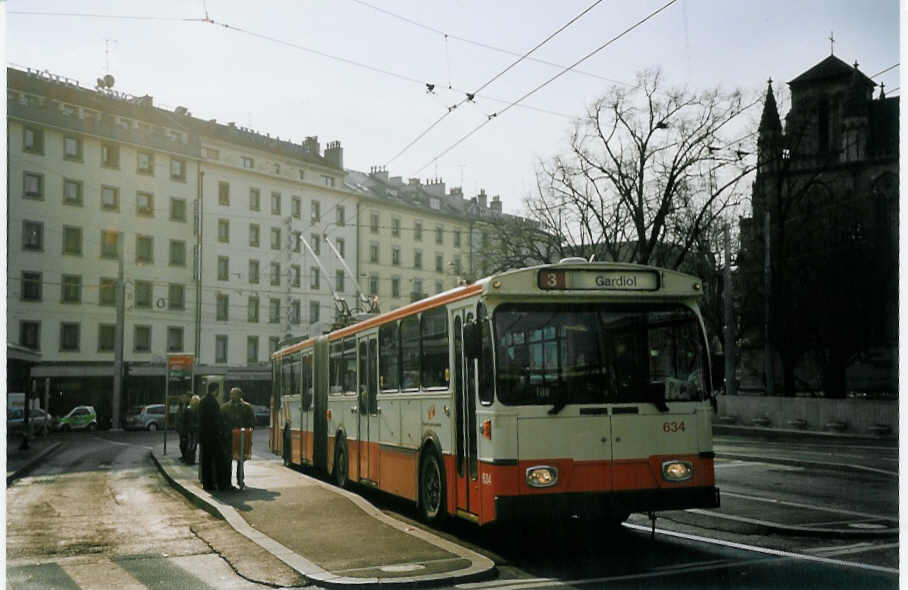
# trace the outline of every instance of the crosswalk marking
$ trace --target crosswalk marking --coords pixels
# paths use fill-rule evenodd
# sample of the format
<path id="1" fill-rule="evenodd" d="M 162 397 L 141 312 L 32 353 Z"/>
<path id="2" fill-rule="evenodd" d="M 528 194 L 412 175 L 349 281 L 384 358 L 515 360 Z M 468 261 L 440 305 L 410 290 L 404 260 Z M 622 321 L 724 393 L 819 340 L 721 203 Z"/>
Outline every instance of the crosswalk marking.
<path id="1" fill-rule="evenodd" d="M 88 589 L 108 587 L 120 590 L 145 590 L 146 587 L 115 563 L 105 559 L 103 565 L 97 562 L 91 563 L 81 563 L 67 564 L 63 566 L 67 574 L 75 581 L 79 588 Z"/>

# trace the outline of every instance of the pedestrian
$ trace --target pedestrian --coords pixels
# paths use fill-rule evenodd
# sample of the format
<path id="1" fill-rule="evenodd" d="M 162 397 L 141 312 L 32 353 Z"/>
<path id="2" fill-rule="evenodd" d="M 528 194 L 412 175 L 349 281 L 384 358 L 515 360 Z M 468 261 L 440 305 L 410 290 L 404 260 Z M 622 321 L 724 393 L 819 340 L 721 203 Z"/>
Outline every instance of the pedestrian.
<path id="1" fill-rule="evenodd" d="M 198 411 L 199 421 L 200 465 L 201 481 L 204 489 L 210 491 L 217 489 L 222 454 L 223 424 L 219 405 L 214 393 L 214 389 L 210 389 L 200 402 Z"/>
<path id="2" fill-rule="evenodd" d="M 193 395 L 190 399 L 188 405 L 181 408 L 179 428 L 180 426 L 180 447 L 183 460 L 186 464 L 191 465 L 195 464 L 196 460 L 196 453 L 198 441 L 199 418 L 198 409 L 201 398 L 197 395 Z"/>
<path id="3" fill-rule="evenodd" d="M 232 477 L 233 435 L 234 429 L 245 428 L 253 429 L 255 422 L 255 418 L 253 406 L 242 399 L 242 392 L 240 388 L 234 386 L 230 392 L 230 400 L 221 406 L 221 412 L 224 430 L 223 445 L 224 454 L 222 458 L 222 476 L 219 482 L 219 486 L 223 485 L 223 489 L 233 489 L 231 482 Z M 237 459 L 237 483 L 240 488 L 245 488 L 243 464 L 244 458 L 241 453 Z"/>

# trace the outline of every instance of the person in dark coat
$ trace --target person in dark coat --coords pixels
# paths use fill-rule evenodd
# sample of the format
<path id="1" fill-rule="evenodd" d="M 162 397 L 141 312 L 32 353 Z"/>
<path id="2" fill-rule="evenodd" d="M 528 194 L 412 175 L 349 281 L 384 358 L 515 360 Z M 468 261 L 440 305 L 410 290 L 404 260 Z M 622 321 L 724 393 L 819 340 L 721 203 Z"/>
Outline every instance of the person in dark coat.
<path id="1" fill-rule="evenodd" d="M 218 478 L 223 451 L 222 445 L 223 433 L 223 424 L 219 405 L 213 391 L 210 390 L 199 403 L 199 432 L 201 475 L 202 485 L 205 490 L 212 491 L 218 488 Z"/>
<path id="2" fill-rule="evenodd" d="M 233 446 L 232 433 L 235 428 L 253 428 L 255 424 L 255 418 L 253 406 L 242 399 L 242 392 L 240 388 L 235 387 L 230 390 L 230 400 L 221 406 L 221 412 L 224 430 L 222 466 L 223 472 L 223 479 L 218 483 L 225 485 L 224 489 L 231 489 Z M 237 462 L 237 482 L 240 487 L 244 487 L 242 457 Z"/>
<path id="3" fill-rule="evenodd" d="M 180 449 L 183 460 L 186 464 L 193 465 L 196 461 L 196 454 L 198 441 L 199 419 L 199 411 L 200 397 L 197 395 L 193 395 L 188 404 L 182 407 L 179 418 Z"/>

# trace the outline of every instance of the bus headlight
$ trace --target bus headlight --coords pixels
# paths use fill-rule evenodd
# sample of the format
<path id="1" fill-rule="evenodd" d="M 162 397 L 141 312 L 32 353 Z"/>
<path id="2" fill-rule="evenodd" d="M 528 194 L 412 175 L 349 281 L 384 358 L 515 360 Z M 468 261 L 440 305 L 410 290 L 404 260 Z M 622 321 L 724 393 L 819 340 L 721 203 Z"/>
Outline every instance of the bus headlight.
<path id="1" fill-rule="evenodd" d="M 549 466 L 536 466 L 526 469 L 526 481 L 529 486 L 538 488 L 554 486 L 557 482 L 558 478 L 558 472 L 557 468 Z"/>
<path id="2" fill-rule="evenodd" d="M 692 479 L 694 474 L 693 464 L 688 461 L 671 460 L 662 463 L 662 475 L 665 480 L 675 482 L 686 481 Z"/>

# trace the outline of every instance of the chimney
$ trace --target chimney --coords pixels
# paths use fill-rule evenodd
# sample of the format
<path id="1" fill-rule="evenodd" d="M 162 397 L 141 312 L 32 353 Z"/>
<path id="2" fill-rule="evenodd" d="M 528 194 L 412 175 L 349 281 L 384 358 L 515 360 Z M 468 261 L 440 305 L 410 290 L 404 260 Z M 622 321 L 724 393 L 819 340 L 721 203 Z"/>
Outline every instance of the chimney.
<path id="1" fill-rule="evenodd" d="M 304 150 L 311 154 L 313 154 L 317 156 L 320 155 L 320 147 L 317 136 L 309 136 L 304 139 L 303 146 Z"/>
<path id="2" fill-rule="evenodd" d="M 480 209 L 483 210 L 487 209 L 487 195 L 485 189 L 481 189 L 477 199 L 479 204 Z"/>
<path id="3" fill-rule="evenodd" d="M 181 106 L 177 106 L 175 109 L 175 114 L 180 115 L 187 115 L 188 111 L 187 107 Z"/>
<path id="4" fill-rule="evenodd" d="M 445 196 L 445 184 L 443 180 L 439 178 L 436 178 L 431 180 L 427 180 L 425 189 L 426 188 L 427 192 L 433 196 L 441 198 Z"/>
<path id="5" fill-rule="evenodd" d="M 332 165 L 338 169 L 343 170 L 343 150 L 340 141 L 334 141 L 326 143 L 326 148 L 324 154 L 325 159 Z"/>
<path id="6" fill-rule="evenodd" d="M 396 177 L 390 177 L 389 182 L 392 186 L 398 187 L 403 186 L 403 182 L 402 177 L 398 176 L 394 176 Z"/>
<path id="7" fill-rule="evenodd" d="M 502 213 L 502 204 L 499 195 L 495 195 L 492 199 L 490 205 L 490 209 L 494 212 L 499 215 Z"/>
<path id="8" fill-rule="evenodd" d="M 389 179 L 387 169 L 385 166 L 373 166 L 370 170 L 370 176 L 388 185 Z"/>
<path id="9" fill-rule="evenodd" d="M 411 186 L 416 186 L 416 187 L 420 186 L 420 179 L 418 178 L 409 178 L 407 183 Z"/>

